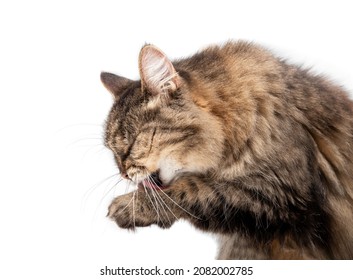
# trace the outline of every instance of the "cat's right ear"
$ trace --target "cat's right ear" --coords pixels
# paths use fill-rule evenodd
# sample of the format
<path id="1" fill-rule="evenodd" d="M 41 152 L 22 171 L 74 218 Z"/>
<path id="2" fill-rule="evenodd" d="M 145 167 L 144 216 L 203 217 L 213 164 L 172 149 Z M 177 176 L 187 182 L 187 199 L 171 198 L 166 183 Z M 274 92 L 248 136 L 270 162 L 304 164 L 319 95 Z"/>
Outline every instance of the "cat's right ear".
<path id="1" fill-rule="evenodd" d="M 102 72 L 100 76 L 101 80 L 103 84 L 113 96 L 116 100 L 118 98 L 120 94 L 132 81 L 126 78 L 110 73 L 106 72 Z"/>
<path id="2" fill-rule="evenodd" d="M 141 84 L 142 92 L 145 88 L 154 95 L 166 95 L 167 93 L 171 93 L 175 91 L 179 88 L 180 84 L 180 78 L 174 67 L 172 63 L 162 51 L 156 47 L 152 45 L 147 44 L 141 49 L 139 57 L 139 67 L 141 80 Z"/>

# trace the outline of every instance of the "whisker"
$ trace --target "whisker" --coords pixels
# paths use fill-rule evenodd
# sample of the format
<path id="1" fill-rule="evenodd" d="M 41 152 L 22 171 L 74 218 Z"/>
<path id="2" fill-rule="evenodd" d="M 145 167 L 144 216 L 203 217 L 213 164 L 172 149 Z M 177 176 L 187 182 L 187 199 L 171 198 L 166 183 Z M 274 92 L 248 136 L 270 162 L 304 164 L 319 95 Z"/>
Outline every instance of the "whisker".
<path id="1" fill-rule="evenodd" d="M 112 186 L 104 193 L 99 202 L 97 206 L 96 207 L 94 215 L 96 217 L 98 213 L 98 209 L 99 209 L 103 202 L 106 198 L 109 193 L 114 189 L 115 190 L 117 185 L 124 179 L 120 178 L 118 181 L 113 184 L 113 186 Z"/>
<path id="2" fill-rule="evenodd" d="M 144 190 L 148 198 L 151 203 L 153 208 L 155 209 L 157 216 L 158 222 L 160 218 L 159 214 L 158 207 L 158 206 L 154 204 L 149 194 L 148 195 L 147 187 L 145 185 L 144 181 L 142 181 L 142 184 L 144 188 Z M 137 181 L 139 181 L 138 179 L 137 177 Z"/>
<path id="3" fill-rule="evenodd" d="M 57 130 L 56 133 L 58 133 L 71 128 L 77 128 L 79 126 L 90 126 L 99 127 L 102 131 L 103 127 L 102 124 L 96 124 L 84 123 L 80 123 L 78 124 L 74 124 L 68 125 Z"/>
<path id="4" fill-rule="evenodd" d="M 113 186 L 108 189 L 109 190 L 104 193 L 102 198 L 100 199 L 99 204 L 100 205 L 106 197 L 113 189 L 114 188 L 124 179 L 120 178 L 117 182 L 115 182 Z"/>
<path id="5" fill-rule="evenodd" d="M 180 220 L 179 219 L 170 208 L 162 198 L 158 192 L 157 191 L 155 192 L 158 197 L 159 197 L 161 201 L 169 211 L 176 219 L 176 220 Z M 155 185 L 159 188 L 156 183 L 150 175 L 148 178 L 148 180 L 149 180 Z"/>
<path id="6" fill-rule="evenodd" d="M 160 214 L 164 213 L 164 215 L 168 221 L 171 226 L 172 222 L 169 216 L 166 210 L 166 207 L 173 215 L 173 212 L 168 207 L 163 200 L 159 195 L 156 190 L 153 189 L 151 190 L 154 194 L 155 198 L 157 202 L 160 206 L 163 212 Z M 162 224 L 165 225 L 165 224 L 162 219 Z"/>
<path id="7" fill-rule="evenodd" d="M 123 211 L 128 207 L 129 207 L 130 204 L 135 202 L 133 202 L 134 199 L 134 195 L 133 195 L 129 202 L 121 211 Z"/>
<path id="8" fill-rule="evenodd" d="M 92 146 L 87 149 L 82 156 L 82 159 L 85 159 L 92 150 L 92 153 L 94 152 L 95 156 L 96 155 L 100 155 L 107 149 L 105 148 L 107 147 L 103 146 L 95 145 L 97 146 Z M 94 149 L 98 149 L 95 152 L 93 150 Z"/>
<path id="9" fill-rule="evenodd" d="M 162 188 L 161 188 L 156 184 L 155 184 L 157 187 L 159 192 L 160 191 L 170 200 L 178 207 L 186 213 L 195 218 L 199 220 L 203 220 L 202 218 L 198 217 L 191 213 L 187 210 L 181 206 L 168 195 L 164 192 Z M 154 181 L 152 177 L 151 179 Z"/>
<path id="10" fill-rule="evenodd" d="M 165 215 L 169 222 L 170 225 L 172 223 L 166 210 L 165 211 L 164 201 L 156 195 L 156 194 L 155 190 L 151 189 L 151 192 L 154 197 L 154 198 L 156 202 L 157 208 L 159 204 L 160 205 Z M 147 180 L 152 183 L 148 175 Z M 163 225 L 165 225 L 163 221 L 164 220 L 161 220 Z M 160 217 L 157 218 L 160 219 Z M 158 212 L 159 214 L 159 209 Z"/>
<path id="11" fill-rule="evenodd" d="M 155 191 L 156 196 L 161 204 L 163 208 L 165 214 L 169 222 L 169 224 L 173 224 L 172 223 L 166 210 L 165 209 L 165 208 L 174 216 L 176 220 L 180 220 L 179 219 L 171 209 L 166 203 L 157 191 Z"/>
<path id="12" fill-rule="evenodd" d="M 75 146 L 78 144 L 83 143 L 81 142 L 88 143 L 84 145 L 80 145 L 79 147 L 83 147 L 100 146 L 104 146 L 103 140 L 101 136 L 97 135 L 97 137 L 85 137 L 75 140 L 72 142 L 66 145 L 66 147 L 67 149 Z M 92 141 L 96 141 L 96 143 L 94 144 L 92 142 Z M 88 144 L 91 143 L 92 143 L 92 144 Z M 89 141 L 91 142 L 88 142 Z"/>
<path id="13" fill-rule="evenodd" d="M 135 208 L 135 196 L 136 192 L 133 192 L 132 202 L 133 212 L 132 210 L 133 214 L 132 212 L 133 217 L 133 221 L 134 229 L 136 228 L 136 223 Z"/>
<path id="14" fill-rule="evenodd" d="M 130 191 L 129 190 L 131 186 L 132 182 L 130 180 L 128 181 L 127 182 L 125 189 L 125 193 L 129 193 Z"/>
<path id="15" fill-rule="evenodd" d="M 157 209 L 156 209 L 158 213 L 158 217 L 157 218 L 158 222 L 162 222 L 163 225 L 165 225 L 163 219 L 160 219 L 160 213 L 159 206 L 161 206 L 163 211 L 165 212 L 167 218 L 169 219 L 169 218 L 163 206 L 158 199 L 158 198 L 155 193 L 155 190 L 153 189 L 151 189 L 151 193 L 154 199 L 155 203 Z"/>
<path id="16" fill-rule="evenodd" d="M 92 194 L 96 189 L 104 183 L 113 178 L 120 175 L 120 173 L 116 173 L 112 175 L 111 175 L 90 187 L 84 194 L 83 197 L 84 200 L 87 200 Z M 121 180 L 120 178 L 119 183 Z"/>

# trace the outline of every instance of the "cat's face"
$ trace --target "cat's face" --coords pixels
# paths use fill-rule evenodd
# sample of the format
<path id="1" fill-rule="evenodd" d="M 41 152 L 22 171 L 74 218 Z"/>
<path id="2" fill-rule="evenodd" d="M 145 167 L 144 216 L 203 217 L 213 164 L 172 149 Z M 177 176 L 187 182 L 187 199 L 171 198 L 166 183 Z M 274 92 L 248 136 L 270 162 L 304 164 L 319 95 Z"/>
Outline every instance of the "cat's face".
<path id="1" fill-rule="evenodd" d="M 122 177 L 129 179 L 136 183 L 151 187 L 165 187 L 181 174 L 190 173 L 202 173 L 214 170 L 219 164 L 223 140 L 222 130 L 218 121 L 203 108 L 196 104 L 192 97 L 195 93 L 190 85 L 177 73 L 172 64 L 161 51 L 152 46 L 148 45 L 141 50 L 139 62 L 141 81 L 133 81 L 108 73 L 102 73 L 101 78 L 105 86 L 114 95 L 114 103 L 108 117 L 106 127 L 105 144 L 112 150 Z"/>

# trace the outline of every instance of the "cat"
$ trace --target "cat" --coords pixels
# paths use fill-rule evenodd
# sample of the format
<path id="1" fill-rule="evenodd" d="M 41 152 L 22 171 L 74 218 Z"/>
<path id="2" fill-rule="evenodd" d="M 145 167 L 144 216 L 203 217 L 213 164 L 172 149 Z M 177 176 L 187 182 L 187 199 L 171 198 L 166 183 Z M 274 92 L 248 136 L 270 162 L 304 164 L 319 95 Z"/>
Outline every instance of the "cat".
<path id="1" fill-rule="evenodd" d="M 109 207 L 108 216 L 122 228 L 131 229 L 153 225 L 168 229 L 177 219 L 186 219 L 197 228 L 218 235 L 219 244 L 218 259 L 353 259 L 353 103 L 343 88 L 322 77 L 302 68 L 288 63 L 257 44 L 240 41 L 231 41 L 221 45 L 210 46 L 188 58 L 172 61 L 159 49 L 152 45 L 145 45 L 139 53 L 139 70 L 141 80 L 135 81 L 107 72 L 101 72 L 101 81 L 114 97 L 114 103 L 106 121 L 105 145 L 112 150 L 121 176 L 137 185 L 137 190 L 115 198 Z"/>

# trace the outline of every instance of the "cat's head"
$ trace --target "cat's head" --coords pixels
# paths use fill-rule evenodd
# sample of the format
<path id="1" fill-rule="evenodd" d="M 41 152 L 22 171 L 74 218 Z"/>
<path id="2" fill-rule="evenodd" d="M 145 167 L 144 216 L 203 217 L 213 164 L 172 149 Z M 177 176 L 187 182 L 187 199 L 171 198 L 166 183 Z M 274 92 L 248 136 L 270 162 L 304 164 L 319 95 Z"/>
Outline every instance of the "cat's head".
<path id="1" fill-rule="evenodd" d="M 105 144 L 112 150 L 122 177 L 130 179 L 136 183 L 151 186 L 166 186 L 181 174 L 190 173 L 203 173 L 212 171 L 220 164 L 224 137 L 219 121 L 208 110 L 207 106 L 194 102 L 196 92 L 188 73 L 180 73 L 162 51 L 151 45 L 147 45 L 142 48 L 139 58 L 140 81 L 134 81 L 109 73 L 102 72 L 101 79 L 106 88 L 111 92 L 114 98 L 114 103 L 108 117 L 106 125 Z"/>

